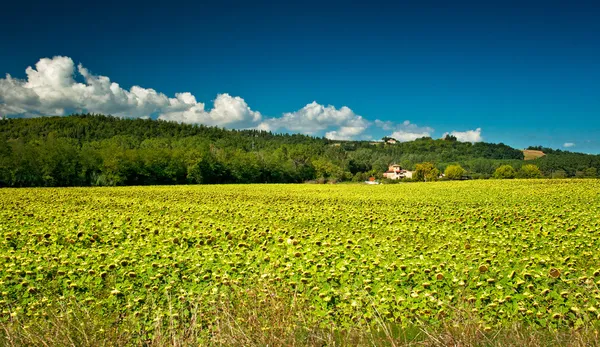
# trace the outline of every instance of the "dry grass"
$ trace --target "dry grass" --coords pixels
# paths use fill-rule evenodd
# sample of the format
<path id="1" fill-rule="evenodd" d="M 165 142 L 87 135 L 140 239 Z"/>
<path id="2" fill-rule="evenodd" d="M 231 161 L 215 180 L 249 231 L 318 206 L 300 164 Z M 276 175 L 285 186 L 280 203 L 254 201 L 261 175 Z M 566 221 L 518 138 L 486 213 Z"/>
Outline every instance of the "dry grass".
<path id="1" fill-rule="evenodd" d="M 537 150 L 523 150 L 524 156 L 524 160 L 532 160 L 545 156 L 545 153 L 541 151 Z"/>
<path id="2" fill-rule="evenodd" d="M 477 323 L 476 318 L 467 316 L 444 322 L 439 326 L 430 326 L 416 322 L 408 328 L 387 322 L 380 317 L 374 317 L 370 325 L 362 320 L 352 326 L 339 326 L 334 323 L 315 320 L 308 305 L 296 297 L 260 296 L 250 290 L 234 298 L 224 299 L 208 309 L 202 309 L 190 302 L 190 313 L 181 319 L 156 315 L 150 328 L 140 326 L 141 317 L 102 316 L 76 303 L 72 305 L 57 307 L 58 313 L 46 319 L 12 318 L 0 324 L 0 346 L 195 346 L 199 345 L 232 346 L 516 346 L 599 346 L 598 331 L 591 325 L 578 330 L 560 331 L 523 326 L 518 324 L 495 330 L 483 329 L 482 325 Z"/>

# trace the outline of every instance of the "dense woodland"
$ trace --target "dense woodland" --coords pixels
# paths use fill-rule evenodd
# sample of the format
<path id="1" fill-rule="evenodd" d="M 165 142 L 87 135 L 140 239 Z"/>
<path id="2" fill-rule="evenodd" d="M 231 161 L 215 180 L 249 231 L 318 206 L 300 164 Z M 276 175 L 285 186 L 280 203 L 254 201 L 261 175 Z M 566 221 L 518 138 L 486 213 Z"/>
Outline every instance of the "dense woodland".
<path id="1" fill-rule="evenodd" d="M 362 181 L 371 176 L 380 177 L 390 163 L 397 163 L 408 169 L 414 169 L 418 163 L 431 162 L 442 172 L 450 164 L 460 164 L 471 178 L 491 178 L 498 167 L 508 164 L 517 170 L 525 164 L 521 151 L 502 144 L 457 142 L 453 137 L 442 139 L 421 138 L 410 142 L 391 144 L 356 141 L 343 142 L 295 134 L 282 134 L 253 130 L 227 130 L 219 128 L 162 121 L 137 119 L 124 119 L 108 116 L 87 114 L 57 117 L 0 120 L 0 186 L 86 186 L 219 183 L 287 183 L 313 181 Z M 538 147 L 530 147 L 544 151 L 548 155 L 526 163 L 537 165 L 545 177 L 595 177 L 600 170 L 600 156 L 575 153 Z"/>

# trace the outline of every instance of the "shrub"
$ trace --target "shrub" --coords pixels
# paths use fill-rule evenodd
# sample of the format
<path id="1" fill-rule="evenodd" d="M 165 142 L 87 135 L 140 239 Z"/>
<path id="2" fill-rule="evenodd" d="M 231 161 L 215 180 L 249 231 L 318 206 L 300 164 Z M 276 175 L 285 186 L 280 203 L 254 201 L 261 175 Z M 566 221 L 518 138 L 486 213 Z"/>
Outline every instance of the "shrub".
<path id="1" fill-rule="evenodd" d="M 512 179 L 516 177 L 516 172 L 514 168 L 510 165 L 502 165 L 495 170 L 493 177 L 497 179 Z"/>
<path id="2" fill-rule="evenodd" d="M 430 162 L 424 162 L 426 163 L 417 164 L 415 171 L 412 178 L 416 181 L 432 181 L 437 180 L 440 172 L 437 168 L 435 168 L 434 164 Z"/>
<path id="3" fill-rule="evenodd" d="M 465 168 L 464 170 L 460 165 L 450 165 L 448 166 L 447 166 L 444 172 L 445 175 L 447 179 L 454 180 L 460 179 L 466 172 Z"/>
<path id="4" fill-rule="evenodd" d="M 539 178 L 543 177 L 541 172 L 537 166 L 532 164 L 526 164 L 528 165 L 523 165 L 518 172 L 517 176 L 520 178 Z"/>

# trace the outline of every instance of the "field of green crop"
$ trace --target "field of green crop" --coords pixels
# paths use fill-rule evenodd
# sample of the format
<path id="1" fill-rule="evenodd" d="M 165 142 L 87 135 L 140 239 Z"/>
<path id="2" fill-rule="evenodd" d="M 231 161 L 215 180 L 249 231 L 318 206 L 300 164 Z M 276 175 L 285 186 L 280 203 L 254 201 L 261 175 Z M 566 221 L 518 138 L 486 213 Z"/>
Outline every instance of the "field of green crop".
<path id="1" fill-rule="evenodd" d="M 389 185 L 252 185 L 38 189 L 0 189 L 0 323 L 18 322 L 26 328 L 78 310 L 113 319 L 113 325 L 127 322 L 127 333 L 140 341 L 151 340 L 163 326 L 200 327 L 210 335 L 225 304 L 237 301 L 242 308 L 279 298 L 286 306 L 300 305 L 304 324 L 342 329 L 355 326 L 406 327 L 416 324 L 436 325 L 467 320 L 487 332 L 516 322 L 545 329 L 574 329 L 586 326 L 597 327 L 600 314 L 600 180 L 505 180 L 499 181 L 442 182 Z"/>

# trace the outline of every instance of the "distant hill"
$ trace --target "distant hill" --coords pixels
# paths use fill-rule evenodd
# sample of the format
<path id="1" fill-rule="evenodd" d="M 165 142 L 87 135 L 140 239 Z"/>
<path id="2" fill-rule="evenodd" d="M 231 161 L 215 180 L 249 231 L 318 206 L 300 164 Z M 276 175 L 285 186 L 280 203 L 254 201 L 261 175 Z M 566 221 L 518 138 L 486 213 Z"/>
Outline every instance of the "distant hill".
<path id="1" fill-rule="evenodd" d="M 545 154 L 544 152 L 537 150 L 531 150 L 525 149 L 527 150 L 523 150 L 524 158 L 524 160 L 533 160 L 544 156 Z"/>
<path id="2" fill-rule="evenodd" d="M 108 116 L 87 114 L 64 117 L 52 117 L 0 120 L 0 186 L 64 186 L 214 183 L 253 183 L 323 181 L 365 181 L 369 176 L 381 177 L 391 163 L 400 164 L 404 169 L 413 170 L 418 163 L 431 162 L 440 170 L 451 164 L 461 164 L 473 178 L 489 178 L 500 165 L 509 164 L 517 170 L 537 152 L 546 154 L 526 162 L 538 166 L 546 177 L 595 177 L 600 169 L 600 156 L 569 152 L 539 147 L 529 147 L 525 152 L 503 144 L 458 142 L 455 137 L 436 139 L 425 137 L 411 141 L 392 144 L 364 141 L 337 141 L 296 134 L 279 134 L 255 130 L 227 130 L 221 128 L 153 120 L 125 119 Z"/>

